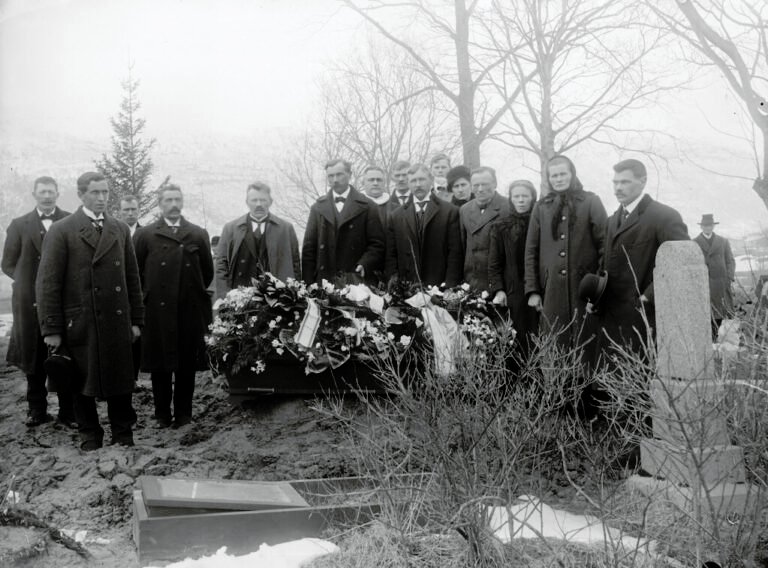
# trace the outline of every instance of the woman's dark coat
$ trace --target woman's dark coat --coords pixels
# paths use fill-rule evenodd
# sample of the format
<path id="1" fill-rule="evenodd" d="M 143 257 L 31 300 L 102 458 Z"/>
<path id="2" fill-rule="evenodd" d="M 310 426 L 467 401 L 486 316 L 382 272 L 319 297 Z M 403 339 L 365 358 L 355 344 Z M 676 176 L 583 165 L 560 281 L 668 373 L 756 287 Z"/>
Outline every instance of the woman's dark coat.
<path id="1" fill-rule="evenodd" d="M 553 221 L 558 209 L 559 194 L 553 190 L 534 206 L 526 241 L 525 264 L 525 296 L 536 293 L 542 296 L 542 314 L 541 323 L 545 330 L 569 326 L 569 331 L 563 338 L 573 346 L 581 342 L 580 335 L 586 311 L 586 303 L 579 298 L 578 289 L 583 275 L 596 272 L 603 251 L 606 219 L 606 211 L 598 196 L 591 192 L 579 190 L 572 193 L 570 206 L 562 208 L 560 219 L 556 221 L 556 234 L 552 234 Z"/>
<path id="2" fill-rule="evenodd" d="M 514 327 L 518 334 L 518 341 L 526 341 L 529 336 L 536 333 L 538 326 L 538 313 L 532 308 L 528 306 L 524 288 L 524 261 L 526 237 L 530 219 L 530 213 L 522 214 L 512 211 L 507 218 L 496 222 L 491 226 L 490 239 L 488 275 L 491 298 L 499 291 L 505 292 Z"/>

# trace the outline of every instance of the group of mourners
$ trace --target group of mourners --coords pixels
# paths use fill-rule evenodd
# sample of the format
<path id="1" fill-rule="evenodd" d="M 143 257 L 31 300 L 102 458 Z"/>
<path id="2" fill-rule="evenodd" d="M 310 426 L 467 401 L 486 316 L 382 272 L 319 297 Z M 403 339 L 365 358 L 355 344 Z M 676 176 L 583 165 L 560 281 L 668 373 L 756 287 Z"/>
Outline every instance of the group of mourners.
<path id="1" fill-rule="evenodd" d="M 104 433 L 97 414 L 97 400 L 106 400 L 113 444 L 132 445 L 136 416 L 131 400 L 139 369 L 151 373 L 156 427 L 183 427 L 191 422 L 195 375 L 205 358 L 204 337 L 212 320 L 212 297 L 219 298 L 267 271 L 280 279 L 302 279 L 308 283 L 364 283 L 387 286 L 396 282 L 451 287 L 466 282 L 475 292 L 487 292 L 491 302 L 507 307 L 521 348 L 539 331 L 553 332 L 567 345 L 593 350 L 595 358 L 607 351 L 612 342 L 640 352 L 647 322 L 654 326 L 653 271 L 656 252 L 663 242 L 690 238 L 679 212 L 646 195 L 647 171 L 642 162 L 630 158 L 614 165 L 613 186 L 620 207 L 609 217 L 598 195 L 584 189 L 572 161 L 557 155 L 547 162 L 544 196 L 539 199 L 535 185 L 526 179 L 513 181 L 500 193 L 494 168 L 451 166 L 448 155 L 438 153 L 429 164 L 396 161 L 388 171 L 371 164 L 360 173 L 361 190 L 351 186 L 352 165 L 343 159 L 331 160 L 324 166 L 329 190 L 310 207 L 301 247 L 292 223 L 272 212 L 272 188 L 261 180 L 248 185 L 244 194 L 248 212 L 225 225 L 220 236 L 209 241 L 208 232 L 182 217 L 183 193 L 179 186 L 165 182 L 158 190 L 158 217 L 149 225 L 139 226 L 139 203 L 134 195 L 121 198 L 117 217 L 106 212 L 110 189 L 104 175 L 88 171 L 76 181 L 82 206 L 72 214 L 57 208 L 58 185 L 52 177 L 37 178 L 32 192 L 38 206 L 9 225 L 1 269 L 14 280 L 12 333 L 7 359 L 27 374 L 28 427 L 48 422 L 46 378 L 58 395 L 58 423 L 78 430 L 83 451 L 102 447 Z M 727 241 L 713 234 L 714 218 L 704 215 L 699 242 L 708 258 L 731 258 L 719 276 L 710 268 L 710 283 L 733 280 L 733 260 Z M 714 315 L 722 319 L 729 308 L 730 282 Z"/>

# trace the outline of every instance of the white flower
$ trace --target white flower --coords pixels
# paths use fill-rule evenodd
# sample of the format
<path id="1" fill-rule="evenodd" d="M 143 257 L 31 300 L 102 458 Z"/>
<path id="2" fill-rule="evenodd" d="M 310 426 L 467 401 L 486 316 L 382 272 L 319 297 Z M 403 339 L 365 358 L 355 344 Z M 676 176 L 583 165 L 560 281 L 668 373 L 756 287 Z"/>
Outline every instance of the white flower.
<path id="1" fill-rule="evenodd" d="M 276 353 L 279 355 L 283 355 L 284 351 L 285 350 L 281 347 L 277 347 L 279 348 L 276 348 Z"/>
<path id="2" fill-rule="evenodd" d="M 272 344 L 271 342 L 272 347 L 277 348 L 279 348 L 281 345 L 280 341 L 277 339 L 273 339 Z"/>
<path id="3" fill-rule="evenodd" d="M 323 279 L 321 284 L 324 291 L 328 293 L 331 293 L 335 291 L 333 284 L 325 279 Z"/>
<path id="4" fill-rule="evenodd" d="M 224 299 L 223 298 L 219 298 L 214 302 L 213 306 L 213 310 L 218 310 L 220 306 L 224 303 Z"/>
<path id="5" fill-rule="evenodd" d="M 461 288 L 465 291 L 469 291 L 470 289 L 470 285 L 467 283 L 463 283 L 461 286 Z"/>
<path id="6" fill-rule="evenodd" d="M 400 344 L 404 347 L 408 347 L 410 345 L 411 341 L 411 337 L 402 334 L 399 340 Z"/>
<path id="7" fill-rule="evenodd" d="M 274 329 L 277 325 L 277 324 L 276 320 L 271 320 L 268 325 L 268 326 L 270 330 Z"/>
<path id="8" fill-rule="evenodd" d="M 393 333 L 392 332 L 388 332 L 387 334 L 387 338 L 391 341 L 394 341 L 395 337 Z"/>
<path id="9" fill-rule="evenodd" d="M 264 361 L 260 360 L 259 359 L 256 363 L 256 367 L 255 372 L 258 374 L 262 373 L 266 368 Z"/>
<path id="10" fill-rule="evenodd" d="M 348 347 L 346 345 L 342 345 L 341 348 L 340 348 L 342 352 L 344 352 L 348 351 Z"/>
<path id="11" fill-rule="evenodd" d="M 486 291 L 483 291 L 480 296 L 482 299 L 486 299 L 489 295 L 490 294 Z"/>
<path id="12" fill-rule="evenodd" d="M 363 284 L 358 285 L 351 285 L 346 288 L 346 298 L 354 302 L 362 302 L 366 300 L 370 297 L 371 293 L 369 288 Z"/>

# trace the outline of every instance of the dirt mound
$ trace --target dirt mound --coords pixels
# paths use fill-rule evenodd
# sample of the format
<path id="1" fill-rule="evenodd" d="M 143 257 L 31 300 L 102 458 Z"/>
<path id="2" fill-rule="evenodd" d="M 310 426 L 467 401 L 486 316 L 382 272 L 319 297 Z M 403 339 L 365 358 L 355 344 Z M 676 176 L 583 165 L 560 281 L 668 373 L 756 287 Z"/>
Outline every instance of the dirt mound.
<path id="1" fill-rule="evenodd" d="M 117 568 L 138 566 L 132 536 L 132 493 L 141 475 L 238 479 L 278 480 L 354 475 L 354 467 L 338 429 L 312 410 L 310 399 L 269 398 L 241 407 L 231 405 L 220 380 L 214 380 L 208 372 L 198 374 L 194 406 L 195 422 L 178 430 L 157 428 L 152 420 L 151 385 L 147 376 L 141 376 L 134 400 L 139 419 L 135 435 L 136 447 L 108 446 L 94 452 L 84 453 L 77 449 L 77 435 L 54 422 L 29 430 L 24 424 L 26 409 L 24 376 L 15 369 L 0 367 L 0 379 L 5 384 L 0 391 L 0 438 L 3 442 L 4 459 L 0 461 L 0 481 L 4 485 L 15 474 L 13 489 L 19 494 L 21 507 L 52 526 L 75 534 L 94 558 L 87 561 L 31 528 L 25 554 L 20 553 L 15 544 L 22 538 L 21 533 L 0 540 L 0 561 L 35 568 L 54 565 L 62 567 L 87 565 Z M 102 423 L 107 423 L 105 404 L 99 407 Z M 55 397 L 49 397 L 52 415 L 57 412 Z"/>

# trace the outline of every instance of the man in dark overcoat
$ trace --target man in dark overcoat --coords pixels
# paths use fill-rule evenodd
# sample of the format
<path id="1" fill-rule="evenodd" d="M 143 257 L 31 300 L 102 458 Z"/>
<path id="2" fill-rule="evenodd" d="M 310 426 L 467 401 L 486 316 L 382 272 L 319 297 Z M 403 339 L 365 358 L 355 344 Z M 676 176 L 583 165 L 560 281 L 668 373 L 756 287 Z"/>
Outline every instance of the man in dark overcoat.
<path id="1" fill-rule="evenodd" d="M 224 227 L 219 241 L 215 260 L 216 280 L 216 296 L 221 299 L 231 290 L 240 286 L 250 286 L 252 279 L 268 271 L 283 282 L 289 278 L 301 279 L 301 271 L 297 237 L 292 224 L 271 212 L 272 199 L 270 186 L 262 182 L 254 182 L 248 186 L 246 194 L 246 203 L 249 209 L 249 213 L 228 223 Z"/>
<path id="2" fill-rule="evenodd" d="M 416 164 L 409 169 L 409 184 L 413 199 L 404 206 L 397 209 L 392 213 L 388 227 L 387 254 L 385 272 L 388 278 L 396 277 L 403 281 L 428 285 L 438 285 L 445 283 L 449 288 L 458 284 L 462 281 L 463 252 L 461 246 L 458 208 L 432 194 L 433 176 L 425 164 Z"/>
<path id="3" fill-rule="evenodd" d="M 645 315 L 652 332 L 655 325 L 653 282 L 653 272 L 657 250 L 664 241 L 689 239 L 687 228 L 678 212 L 672 208 L 654 200 L 644 192 L 648 174 L 643 163 L 632 158 L 620 162 L 614 166 L 614 192 L 621 206 L 607 221 L 604 253 L 599 267 L 608 272 L 607 285 L 597 309 L 598 320 L 603 329 L 599 341 L 604 356 L 612 347 L 608 338 L 642 355 L 648 333 L 644 319 Z"/>
<path id="4" fill-rule="evenodd" d="M 133 445 L 132 425 L 135 419 L 132 403 L 134 379 L 131 345 L 141 335 L 140 328 L 144 322 L 144 310 L 138 271 L 133 245 L 127 225 L 105 214 L 109 193 L 108 182 L 101 173 L 87 172 L 79 177 L 77 182 L 78 194 L 83 204 L 75 213 L 53 224 L 44 241 L 36 288 L 39 320 L 45 343 L 55 348 L 63 346 L 72 357 L 76 386 L 74 408 L 81 439 L 81 449 L 88 451 L 101 448 L 103 436 L 96 405 L 96 398 L 106 400 L 113 444 Z"/>
<path id="5" fill-rule="evenodd" d="M 7 231 L 2 260 L 2 271 L 13 280 L 12 304 L 13 324 L 6 358 L 9 364 L 16 366 L 26 374 L 28 407 L 26 424 L 31 428 L 52 419 L 47 412 L 46 374 L 43 365 L 48 353 L 40 331 L 36 309 L 35 286 L 42 248 L 43 239 L 53 223 L 70 214 L 55 206 L 59 193 L 56 181 L 52 177 L 44 176 L 35 180 L 32 194 L 37 203 L 36 209 L 12 221 Z M 73 427 L 75 423 L 72 394 L 67 384 L 56 384 L 59 405 L 58 420 L 69 427 Z"/>
<path id="6" fill-rule="evenodd" d="M 463 279 L 477 292 L 489 290 L 488 271 L 488 263 L 490 240 L 490 230 L 493 222 L 508 216 L 509 212 L 509 201 L 496 192 L 497 182 L 495 169 L 488 167 L 480 167 L 471 172 L 471 178 L 472 190 L 475 195 L 475 199 L 463 205 L 460 210 L 460 227 L 464 253 L 464 262 Z"/>
<path id="7" fill-rule="evenodd" d="M 694 239 L 702 250 L 709 274 L 709 283 L 712 318 L 712 337 L 716 339 L 720 325 L 723 319 L 728 318 L 733 310 L 732 285 L 735 279 L 735 260 L 728 239 L 714 233 L 716 223 L 713 214 L 703 214 L 700 224 L 701 233 Z"/>
<path id="8" fill-rule="evenodd" d="M 199 362 L 204 353 L 204 336 L 212 319 L 211 304 L 207 289 L 213 278 L 214 272 L 208 232 L 182 217 L 183 195 L 180 186 L 165 183 L 158 191 L 158 203 L 161 215 L 159 220 L 138 230 L 135 238 L 136 256 L 141 277 L 146 313 L 146 324 L 142 338 L 142 370 L 151 373 L 156 421 L 160 427 L 179 427 L 191 423 L 195 376 Z"/>
<path id="9" fill-rule="evenodd" d="M 346 282 L 363 281 L 376 284 L 383 269 L 385 246 L 385 237 L 376 205 L 350 185 L 351 163 L 337 159 L 328 162 L 325 167 L 330 190 L 327 194 L 319 198 L 311 207 L 305 232 L 302 250 L 302 276 L 307 283 L 320 283 L 323 279 L 333 282 Z"/>

